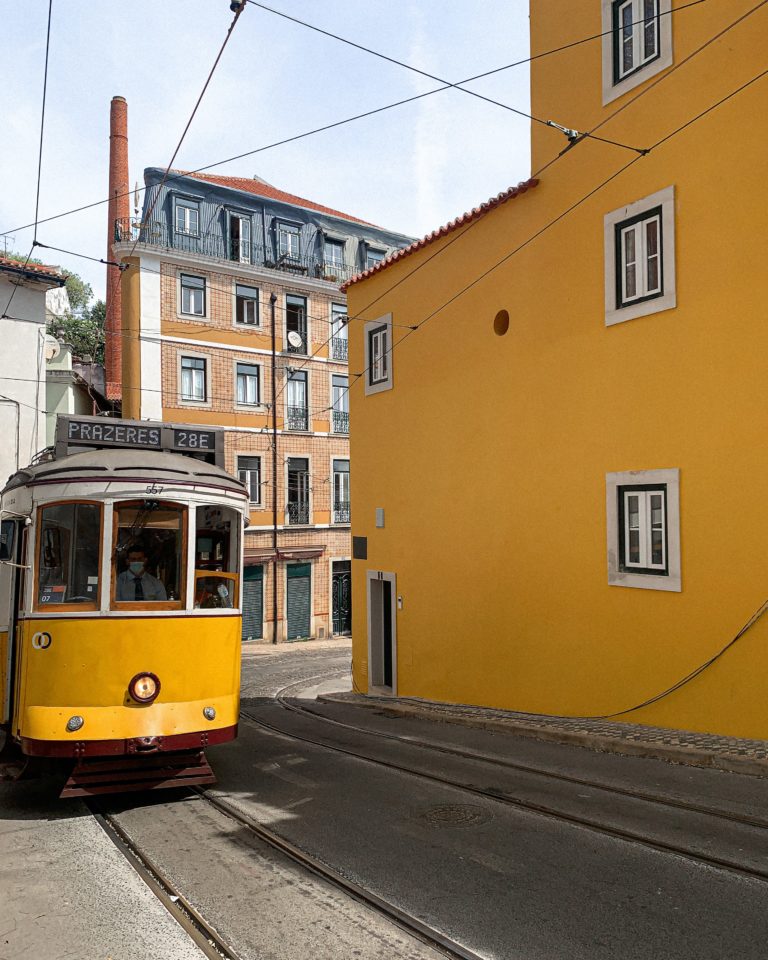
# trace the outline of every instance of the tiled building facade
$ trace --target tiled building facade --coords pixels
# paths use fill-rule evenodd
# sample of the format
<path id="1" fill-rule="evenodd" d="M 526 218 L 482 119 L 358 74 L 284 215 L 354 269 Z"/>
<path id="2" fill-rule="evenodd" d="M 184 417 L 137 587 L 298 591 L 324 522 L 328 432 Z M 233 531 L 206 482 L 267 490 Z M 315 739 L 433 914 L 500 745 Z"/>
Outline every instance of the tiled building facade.
<path id="1" fill-rule="evenodd" d="M 250 521 L 245 533 L 244 638 L 287 639 L 348 633 L 351 628 L 349 579 L 350 566 L 349 439 L 346 303 L 339 284 L 407 243 L 408 239 L 280 191 L 258 180 L 175 174 L 164 183 L 161 170 L 148 169 L 144 214 L 140 222 L 120 220 L 115 224 L 115 255 L 129 265 L 122 278 L 123 312 L 123 417 L 224 427 L 226 468 L 243 479 L 251 494 Z"/>

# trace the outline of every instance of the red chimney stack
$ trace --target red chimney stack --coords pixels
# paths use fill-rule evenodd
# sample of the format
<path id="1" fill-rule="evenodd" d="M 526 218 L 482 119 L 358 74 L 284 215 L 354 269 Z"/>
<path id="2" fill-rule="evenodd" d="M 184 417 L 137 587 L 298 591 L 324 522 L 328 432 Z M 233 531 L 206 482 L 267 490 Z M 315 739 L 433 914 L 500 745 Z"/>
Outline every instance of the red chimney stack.
<path id="1" fill-rule="evenodd" d="M 128 221 L 130 214 L 128 173 L 128 144 L 127 103 L 124 97 L 116 96 L 111 100 L 110 119 L 109 185 L 107 260 L 114 260 L 112 245 L 115 237 L 115 224 L 118 219 Z M 105 371 L 107 399 L 120 401 L 122 390 L 122 332 L 120 270 L 114 266 L 107 266 L 106 295 Z M 130 237 L 130 230 L 125 234 Z"/>

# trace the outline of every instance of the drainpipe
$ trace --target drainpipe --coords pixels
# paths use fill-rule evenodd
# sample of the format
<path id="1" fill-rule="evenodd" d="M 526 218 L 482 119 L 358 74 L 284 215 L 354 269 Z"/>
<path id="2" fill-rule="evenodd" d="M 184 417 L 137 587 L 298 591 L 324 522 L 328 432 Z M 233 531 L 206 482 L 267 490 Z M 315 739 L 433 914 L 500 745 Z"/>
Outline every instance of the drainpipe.
<path id="1" fill-rule="evenodd" d="M 278 616 L 278 589 L 277 585 L 278 575 L 278 485 L 277 466 L 278 462 L 277 447 L 276 375 L 276 335 L 275 304 L 278 296 L 273 292 L 270 297 L 271 319 L 271 362 L 272 384 L 271 397 L 272 419 L 272 465 L 273 487 L 273 523 L 272 536 L 273 558 L 273 594 L 272 598 L 273 616 L 273 632 L 272 643 L 277 644 Z"/>

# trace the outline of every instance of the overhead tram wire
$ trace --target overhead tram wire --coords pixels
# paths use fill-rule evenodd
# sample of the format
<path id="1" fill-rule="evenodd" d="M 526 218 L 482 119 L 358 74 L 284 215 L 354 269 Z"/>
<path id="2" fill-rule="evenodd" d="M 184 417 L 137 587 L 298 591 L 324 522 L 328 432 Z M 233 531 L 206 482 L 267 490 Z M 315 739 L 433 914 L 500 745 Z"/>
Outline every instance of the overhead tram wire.
<path id="1" fill-rule="evenodd" d="M 473 281 L 455 294 L 446 302 L 416 324 L 412 325 L 403 325 L 409 328 L 407 333 L 391 346 L 390 353 L 429 320 L 451 303 L 457 299 L 517 253 L 536 239 L 622 173 L 640 160 L 642 156 L 638 155 L 616 171 L 609 177 L 578 200 L 512 251 L 506 255 Z M 768 69 L 760 73 L 696 115 L 674 130 L 657 141 L 648 149 L 649 153 L 740 93 L 768 74 Z M 755 11 L 766 4 L 768 0 L 762 0 L 752 10 L 732 23 L 717 35 L 718 38 Z M 347 388 L 346 393 L 359 378 L 370 368 L 366 367 L 362 372 L 352 375 L 352 381 Z M 709 45 L 715 38 L 711 38 L 687 58 L 686 61 Z M 325 407 L 315 412 L 320 413 L 333 409 L 333 407 Z M 386 291 L 384 295 L 400 283 L 400 281 Z M 348 319 L 365 319 L 358 315 Z M 307 360 L 311 360 L 316 354 L 312 354 Z M 414 274 L 415 270 L 407 276 Z M 230 398 L 218 398 L 230 400 Z M 635 100 L 639 99 L 640 94 Z"/>
<path id="2" fill-rule="evenodd" d="M 631 166 L 643 157 L 637 156 L 631 160 L 608 178 L 551 221 L 529 238 L 465 287 L 434 311 L 415 325 L 401 325 L 408 328 L 408 332 L 390 347 L 389 353 L 440 311 L 453 302 L 505 262 L 562 219 Z M 760 73 L 729 94 L 689 120 L 684 124 L 653 144 L 648 150 L 649 153 L 676 135 L 759 80 L 767 74 L 768 70 Z M 749 13 L 735 21 L 727 28 L 717 35 L 720 36 L 747 16 L 765 4 L 768 0 L 762 0 Z M 349 391 L 354 383 L 364 375 L 368 368 L 365 368 L 362 372 L 354 375 L 345 392 Z M 318 351 L 303 360 L 303 367 L 316 356 Z M 687 60 L 710 44 L 711 39 L 687 58 Z M 314 413 L 320 413 L 332 410 L 333 406 L 322 408 Z M 139 336 L 139 339 L 144 339 L 152 342 L 152 338 Z M 318 349 L 322 349 L 329 341 L 325 341 Z M 363 319 L 359 314 L 351 319 Z M 397 284 L 387 290 L 382 296 L 398 285 Z M 218 398 L 226 401 L 231 398 Z M 163 342 L 159 340 L 154 342 Z"/>
<path id="3" fill-rule="evenodd" d="M 191 174 L 202 173 L 220 166 L 324 132 L 416 101 L 454 87 L 460 87 L 464 85 L 567 50 L 601 38 L 614 32 L 609 30 L 587 36 L 527 58 L 521 59 L 450 84 L 445 84 L 437 88 L 322 126 L 204 166 L 168 177 L 167 184 Z M 133 196 L 136 191 L 132 190 L 73 208 L 40 220 L 42 224 L 76 214 L 110 202 L 111 199 L 120 199 Z M 660 14 L 660 16 L 675 14 L 711 0 L 692 0 L 690 2 Z M 33 227 L 35 223 L 30 223 L 0 232 L 0 236 L 6 236 Z M 140 187 L 138 193 L 146 192 L 147 187 Z"/>
<path id="4" fill-rule="evenodd" d="M 53 0 L 49 0 L 47 20 L 43 91 L 41 110 L 36 193 L 33 241 L 23 266 L 27 268 L 31 259 L 34 249 L 37 244 L 37 233 L 39 221 L 39 208 L 44 132 L 46 108 L 48 71 L 50 43 L 50 35 L 52 15 L 52 4 Z M 0 315 L 0 320 L 8 318 L 8 313 L 19 285 L 14 285 L 5 307 Z"/>

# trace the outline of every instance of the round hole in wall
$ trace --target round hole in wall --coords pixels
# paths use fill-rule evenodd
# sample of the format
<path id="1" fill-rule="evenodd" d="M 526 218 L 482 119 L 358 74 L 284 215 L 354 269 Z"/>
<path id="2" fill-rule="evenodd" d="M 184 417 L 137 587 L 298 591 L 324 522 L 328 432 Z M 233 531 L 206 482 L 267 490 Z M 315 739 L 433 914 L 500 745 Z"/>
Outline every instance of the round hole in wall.
<path id="1" fill-rule="evenodd" d="M 494 321 L 494 332 L 499 336 L 503 336 L 508 332 L 509 326 L 509 314 L 507 310 L 503 309 L 496 314 Z"/>

